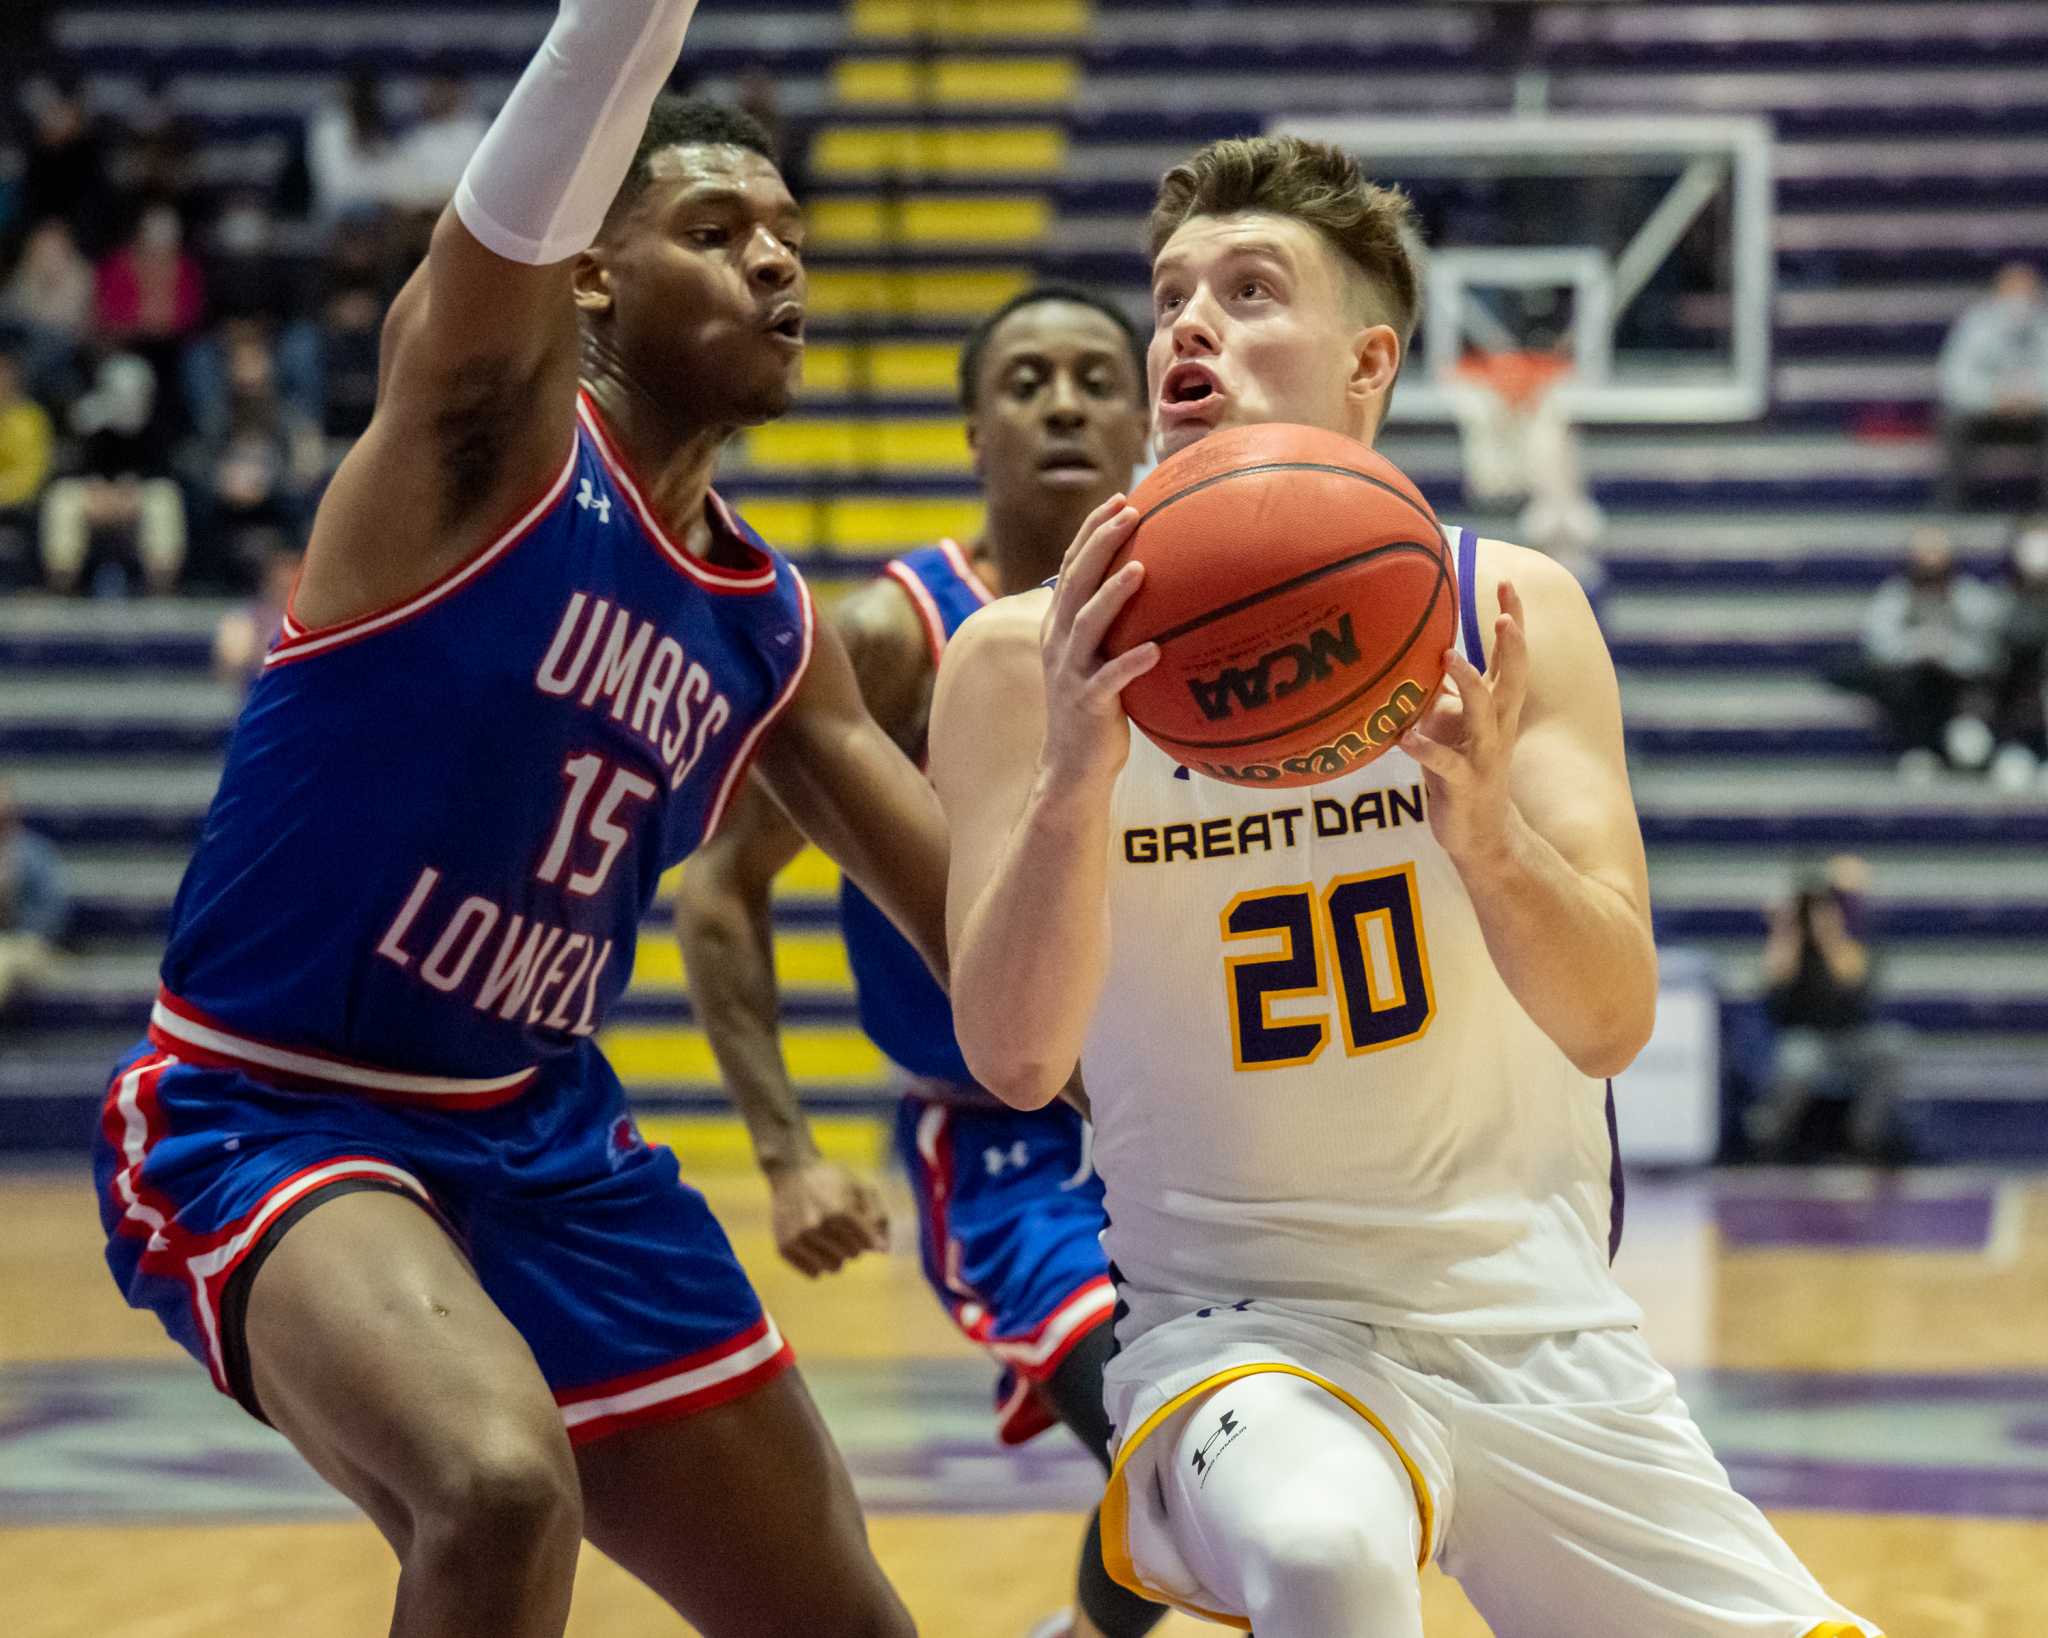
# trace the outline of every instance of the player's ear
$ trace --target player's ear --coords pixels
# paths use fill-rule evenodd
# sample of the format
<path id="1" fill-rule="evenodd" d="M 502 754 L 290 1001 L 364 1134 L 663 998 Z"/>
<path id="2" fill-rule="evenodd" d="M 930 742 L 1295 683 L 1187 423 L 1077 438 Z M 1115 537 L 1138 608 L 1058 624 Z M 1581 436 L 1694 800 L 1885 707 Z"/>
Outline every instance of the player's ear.
<path id="1" fill-rule="evenodd" d="M 1377 407 L 1391 390 L 1399 370 L 1402 349 L 1398 333 L 1387 323 L 1375 323 L 1357 332 L 1352 341 L 1353 368 L 1347 386 L 1347 396 L 1357 408 L 1364 410 L 1367 425 L 1376 425 L 1378 417 Z"/>
<path id="2" fill-rule="evenodd" d="M 575 256 L 571 274 L 573 300 L 579 313 L 606 314 L 612 310 L 613 302 L 609 269 L 598 246 L 594 246 Z"/>
<path id="3" fill-rule="evenodd" d="M 965 437 L 971 456 L 972 471 L 977 481 L 985 479 L 984 464 L 978 415 L 970 410 L 965 420 Z"/>

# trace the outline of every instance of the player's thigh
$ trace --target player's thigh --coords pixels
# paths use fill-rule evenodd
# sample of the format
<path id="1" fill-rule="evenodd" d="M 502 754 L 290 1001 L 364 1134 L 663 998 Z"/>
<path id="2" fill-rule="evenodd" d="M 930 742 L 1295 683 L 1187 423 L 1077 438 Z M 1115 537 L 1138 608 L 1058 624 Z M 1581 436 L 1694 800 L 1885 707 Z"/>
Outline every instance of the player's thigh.
<path id="1" fill-rule="evenodd" d="M 586 1538 L 651 1587 L 710 1638 L 784 1638 L 829 1632 L 840 1638 L 899 1638 L 913 1627 L 872 1555 L 852 1482 L 799 1373 L 790 1368 L 746 1396 L 683 1418 L 611 1434 L 578 1447 Z"/>
<path id="2" fill-rule="evenodd" d="M 318 1471 L 365 1509 L 401 1552 L 422 1515 L 461 1507 L 485 1488 L 502 1497 L 522 1493 L 573 1506 L 574 1468 L 560 1414 L 525 1342 L 495 1305 L 438 1219 L 406 1196 L 375 1190 L 323 1200 L 290 1227 L 269 1251 L 249 1288 L 244 1325 L 251 1387 L 266 1419 L 284 1433 Z"/>
<path id="3" fill-rule="evenodd" d="M 1540 1638 L 1786 1638 L 1877 1638 L 1878 1630 L 1830 1599 L 1757 1508 L 1737 1493 L 1666 1377 L 1629 1332 L 1596 1344 L 1624 1356 L 1623 1385 L 1642 1389 L 1606 1404 L 1465 1407 L 1455 1421 L 1458 1497 L 1442 1561 L 1494 1629 Z"/>

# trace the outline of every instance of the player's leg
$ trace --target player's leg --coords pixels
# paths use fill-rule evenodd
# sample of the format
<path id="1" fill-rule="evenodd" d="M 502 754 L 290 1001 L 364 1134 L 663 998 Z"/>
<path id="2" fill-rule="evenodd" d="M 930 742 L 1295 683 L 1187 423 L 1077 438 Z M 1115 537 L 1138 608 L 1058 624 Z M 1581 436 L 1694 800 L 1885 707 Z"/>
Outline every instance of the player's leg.
<path id="1" fill-rule="evenodd" d="M 1538 1384 L 1522 1403 L 1459 1404 L 1444 1411 L 1457 1439 L 1459 1501 L 1442 1560 L 1496 1631 L 1593 1638 L 1878 1638 L 1879 1631 L 1829 1597 L 1756 1508 L 1735 1492 L 1665 1373 L 1631 1330 L 1559 1339 L 1563 1355 L 1520 1367 L 1531 1380 L 1554 1383 L 1560 1368 L 1571 1378 L 1565 1394 Z"/>
<path id="2" fill-rule="evenodd" d="M 1105 1322 L 1092 1328 L 1074 1347 L 1041 1389 L 1064 1423 L 1108 1471 L 1114 1430 L 1104 1405 L 1103 1374 L 1115 1347 L 1113 1328 Z M 1164 1618 L 1165 1608 L 1119 1585 L 1109 1576 L 1103 1560 L 1099 1507 L 1087 1522 L 1076 1574 L 1076 1616 L 1072 1638 L 1140 1638 Z"/>
<path id="3" fill-rule="evenodd" d="M 849 1476 L 798 1373 L 788 1369 L 743 1398 L 682 1419 L 608 1435 L 578 1448 L 586 1534 L 593 1543 L 646 1583 L 710 1638 L 797 1638 L 826 1633 L 847 1638 L 909 1638 L 914 1624 L 873 1557 Z"/>
<path id="4" fill-rule="evenodd" d="M 1155 1549 L 1163 1548 L 1224 1613 L 1246 1618 L 1260 1638 L 1420 1638 L 1422 1627 L 1418 1573 L 1425 1530 L 1414 1481 L 1387 1437 L 1324 1387 L 1289 1373 L 1262 1371 L 1227 1383 L 1160 1430 L 1171 1444 L 1151 1470 L 1159 1480 L 1156 1513 L 1135 1495 L 1130 1502 L 1130 1546 L 1140 1574 Z"/>
<path id="5" fill-rule="evenodd" d="M 413 1200 L 380 1190 L 322 1200 L 271 1244 L 248 1289 L 244 1324 L 250 1385 L 262 1412 L 322 1475 L 369 1513 L 402 1560 L 393 1636 L 553 1638 L 565 1623 L 581 1531 L 577 1476 L 560 1414 L 526 1344 L 487 1295 L 442 1226 Z"/>

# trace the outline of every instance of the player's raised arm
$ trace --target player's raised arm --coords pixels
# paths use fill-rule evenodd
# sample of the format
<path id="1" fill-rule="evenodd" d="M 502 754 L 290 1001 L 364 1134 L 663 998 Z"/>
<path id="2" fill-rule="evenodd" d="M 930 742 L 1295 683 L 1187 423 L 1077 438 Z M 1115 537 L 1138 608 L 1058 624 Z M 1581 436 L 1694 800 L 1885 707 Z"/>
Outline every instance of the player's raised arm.
<path id="1" fill-rule="evenodd" d="M 830 625 L 820 625 L 813 656 L 795 698 L 762 747 L 755 773 L 789 817 L 853 879 L 909 940 L 943 984 L 946 978 L 945 901 L 948 850 L 945 822 L 929 782 L 864 707 L 860 686 L 842 641 Z"/>
<path id="2" fill-rule="evenodd" d="M 801 853 L 805 838 L 758 780 L 749 782 L 713 837 L 692 856 L 683 874 L 676 901 L 676 932 L 687 963 L 691 998 L 719 1064 L 722 1081 L 746 1122 L 758 1163 L 770 1187 L 772 1229 L 780 1255 L 806 1275 L 833 1272 L 866 1250 L 887 1249 L 887 1217 L 871 1184 L 819 1156 L 781 1047 L 771 904 L 772 882 Z M 833 623 L 841 630 L 867 709 L 897 740 L 919 711 L 925 639 L 894 583 L 882 580 L 844 600 Z"/>
<path id="3" fill-rule="evenodd" d="M 1108 662 L 1100 654 L 1104 633 L 1137 587 L 1143 570 L 1132 563 L 1104 582 L 1103 572 L 1138 516 L 1116 495 L 1086 521 L 1054 591 L 1003 600 L 966 622 L 947 649 L 933 706 L 930 771 L 951 828 L 954 861 L 947 899 L 956 1033 L 969 1066 L 983 1085 L 1016 1108 L 1039 1108 L 1058 1096 L 1076 1065 L 1102 983 L 1108 941 L 1106 870 L 1111 792 L 1130 750 L 1120 691 L 1157 661 L 1156 645 L 1143 644 Z"/>
<path id="4" fill-rule="evenodd" d="M 339 470 L 317 520 L 296 612 L 310 624 L 330 624 L 407 597 L 488 542 L 540 493 L 568 457 L 575 411 L 578 335 L 570 282 L 576 256 L 592 245 L 631 163 L 651 108 L 675 64 L 696 0 L 563 0 L 553 26 L 482 141 L 433 234 L 429 255 L 394 301 L 382 338 L 378 405 L 371 425 Z"/>
<path id="5" fill-rule="evenodd" d="M 1626 769 L 1619 692 L 1610 658 L 1586 598 L 1570 573 L 1540 554 L 1488 541 L 1481 560 L 1499 586 L 1484 676 L 1453 651 L 1449 686 L 1402 743 L 1426 770 L 1432 828 L 1469 888 L 1491 956 L 1518 1002 L 1583 1073 L 1606 1077 L 1626 1068 L 1647 1041 L 1656 1015 L 1657 971 L 1644 852 Z"/>

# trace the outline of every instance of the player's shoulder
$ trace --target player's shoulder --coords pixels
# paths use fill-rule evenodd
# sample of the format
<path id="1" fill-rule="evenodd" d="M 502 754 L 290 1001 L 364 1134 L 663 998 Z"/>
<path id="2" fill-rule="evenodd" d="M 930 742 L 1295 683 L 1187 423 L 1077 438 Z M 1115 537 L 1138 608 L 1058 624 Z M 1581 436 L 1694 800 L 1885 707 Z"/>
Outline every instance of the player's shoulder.
<path id="1" fill-rule="evenodd" d="M 955 633 L 947 649 L 946 664 L 950 666 L 979 654 L 985 657 L 1028 653 L 1035 666 L 1043 623 L 1052 598 L 1051 588 L 1042 587 L 995 599 L 969 616 Z"/>
<path id="2" fill-rule="evenodd" d="M 844 595 L 832 609 L 831 621 L 852 652 L 873 652 L 911 665 L 929 657 L 929 646 L 924 624 L 910 594 L 892 575 L 880 574 Z"/>
<path id="3" fill-rule="evenodd" d="M 1569 567 L 1545 553 L 1502 540 L 1480 536 L 1476 542 L 1474 563 L 1476 571 L 1475 602 L 1479 618 L 1488 628 L 1500 611 L 1499 590 L 1503 582 L 1512 584 L 1530 609 L 1544 608 L 1591 614 L 1590 600 L 1582 584 Z"/>

